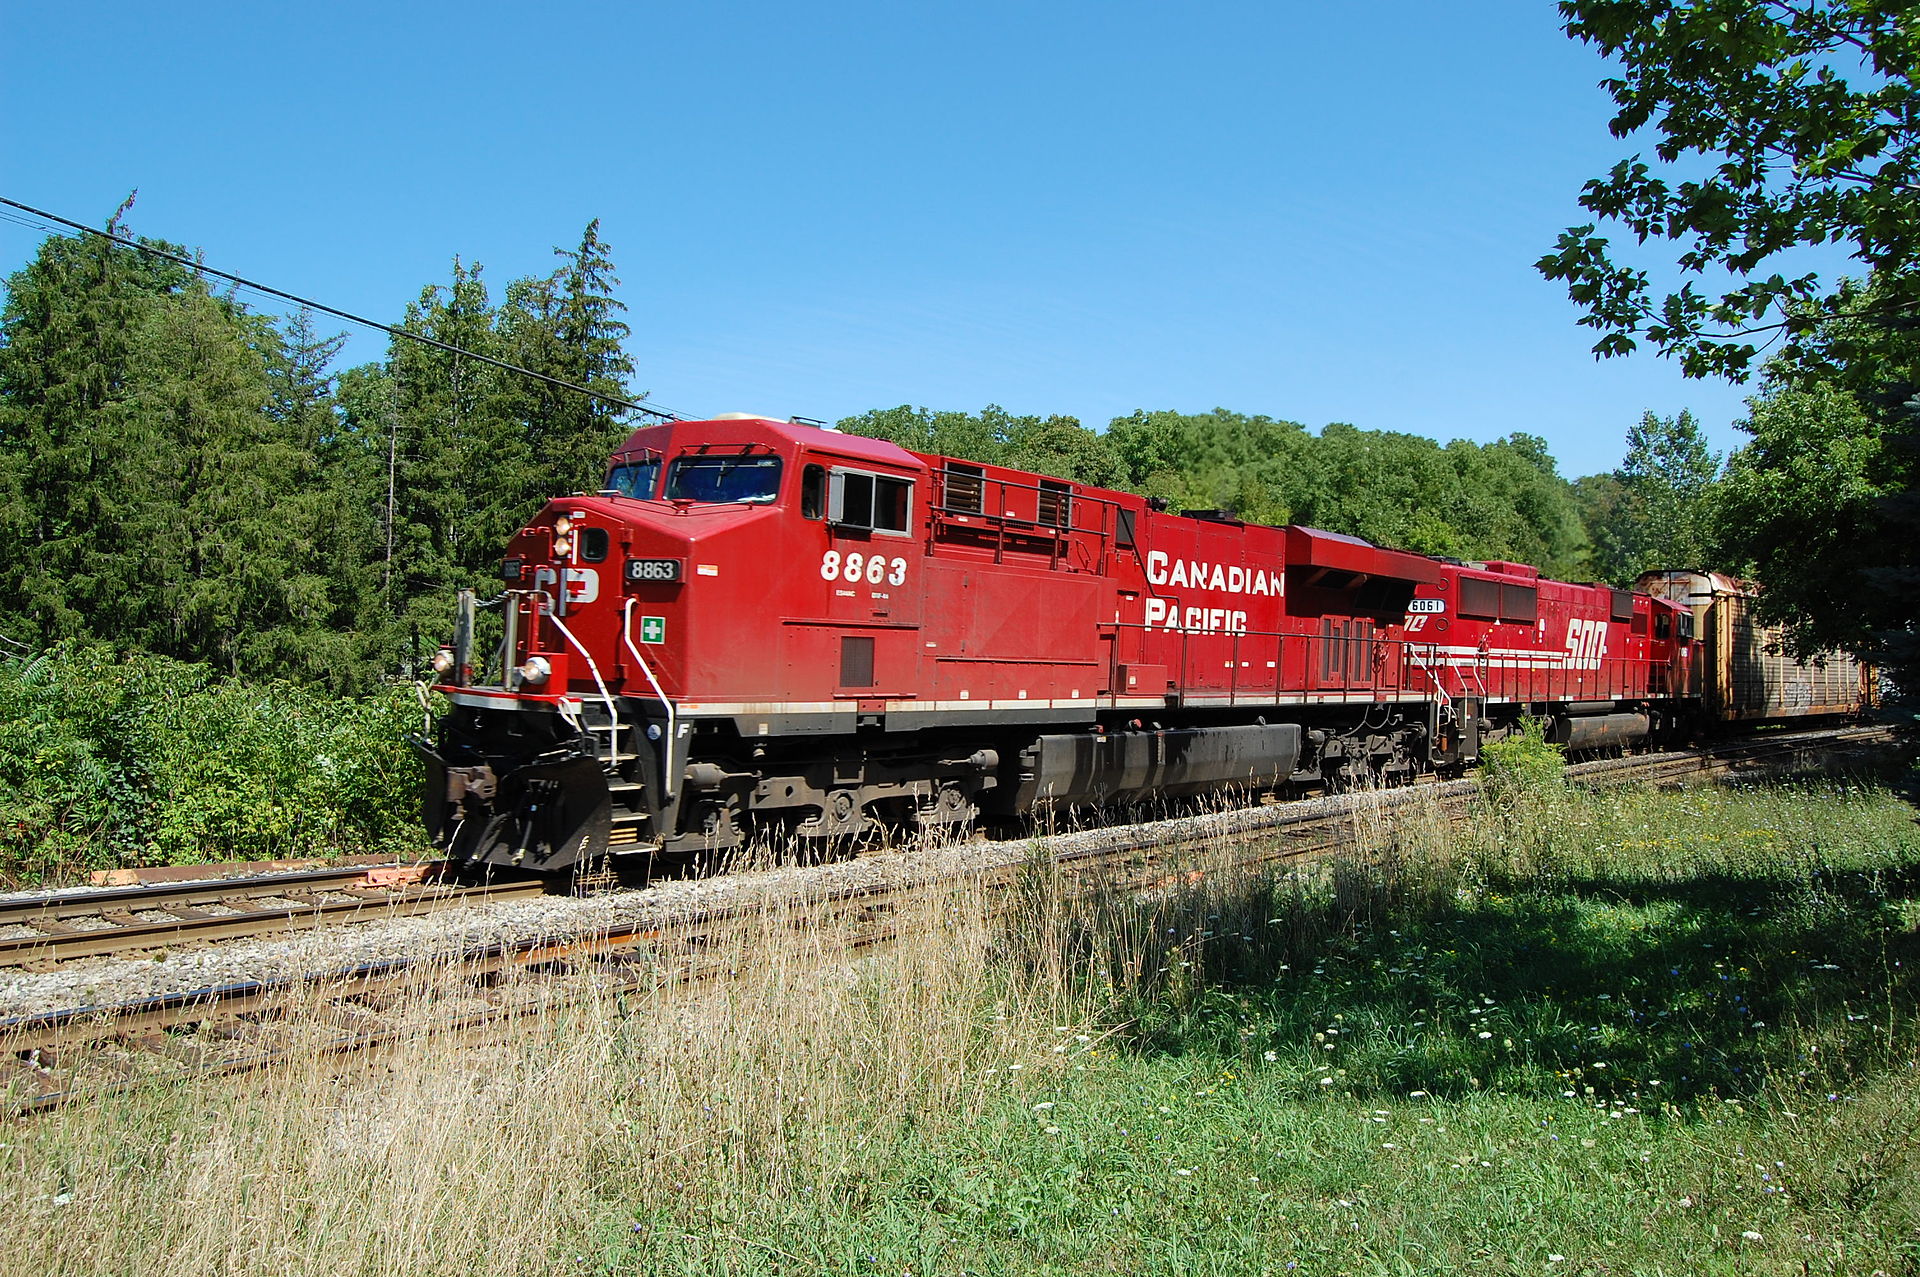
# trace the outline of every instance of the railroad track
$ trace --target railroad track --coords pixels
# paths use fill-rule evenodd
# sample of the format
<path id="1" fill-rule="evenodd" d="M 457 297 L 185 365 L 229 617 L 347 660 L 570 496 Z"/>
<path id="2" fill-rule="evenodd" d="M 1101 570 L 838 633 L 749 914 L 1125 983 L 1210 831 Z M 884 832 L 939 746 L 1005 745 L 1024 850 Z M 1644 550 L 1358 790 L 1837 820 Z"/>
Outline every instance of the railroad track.
<path id="1" fill-rule="evenodd" d="M 0 1020 L 7 1056 L 0 1060 L 0 1093 L 16 1113 L 40 1112 L 163 1077 L 236 1075 L 264 1070 L 289 1059 L 365 1052 L 423 1032 L 417 1017 L 386 1014 L 421 989 L 438 990 L 434 1033 L 482 1032 L 554 1009 L 580 994 L 580 986 L 506 977 L 511 973 L 592 971 L 592 989 L 601 997 L 662 984 L 697 985 L 735 971 L 770 903 L 758 897 L 639 925 L 525 939 L 424 959 L 406 959 L 294 977 L 242 982 L 113 1005 L 84 1006 Z M 1466 780 L 1363 793 L 1338 803 L 1269 806 L 1213 816 L 1119 828 L 1047 860 L 1069 893 L 1078 881 L 1108 891 L 1143 891 L 1187 881 L 1195 848 L 1229 852 L 1239 866 L 1309 859 L 1352 845 L 1359 816 L 1387 818 L 1409 804 L 1437 804 L 1445 815 L 1465 807 L 1477 786 Z M 1853 728 L 1748 739 L 1688 753 L 1601 760 L 1570 766 L 1570 778 L 1585 784 L 1659 783 L 1802 766 L 1833 753 L 1873 748 L 1891 736 L 1882 728 Z M 1028 861 L 1009 861 L 983 870 L 937 871 L 886 885 L 818 890 L 784 904 L 811 925 L 838 925 L 850 950 L 872 949 L 893 939 L 903 907 L 917 895 L 974 879 L 991 895 L 1011 890 L 1030 869 Z M 457 974 L 458 996 L 447 996 L 447 974 Z"/>
<path id="2" fill-rule="evenodd" d="M 542 894 L 540 882 L 513 882 L 474 887 L 438 880 L 436 864 L 405 867 L 310 870 L 201 881 L 71 891 L 0 901 L 0 967 L 41 966 L 79 958 L 286 932 L 368 919 L 430 912 L 454 903 Z"/>

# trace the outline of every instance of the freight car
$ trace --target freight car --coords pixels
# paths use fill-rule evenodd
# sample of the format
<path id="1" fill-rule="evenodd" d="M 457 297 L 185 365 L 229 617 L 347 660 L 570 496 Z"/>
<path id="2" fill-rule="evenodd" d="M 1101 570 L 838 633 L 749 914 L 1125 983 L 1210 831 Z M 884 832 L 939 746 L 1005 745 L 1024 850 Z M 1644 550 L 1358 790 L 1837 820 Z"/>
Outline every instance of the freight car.
<path id="1" fill-rule="evenodd" d="M 1685 605 L 1693 612 L 1698 641 L 1690 695 L 1698 697 L 1704 717 L 1719 724 L 1771 722 L 1855 714 L 1875 697 L 1876 671 L 1844 652 L 1828 652 L 1808 662 L 1789 655 L 1782 631 L 1756 623 L 1753 613 L 1754 585 L 1723 574 L 1691 570 L 1648 572 L 1637 580 L 1635 589 Z"/>
<path id="2" fill-rule="evenodd" d="M 935 831 L 1039 810 L 1310 781 L 1343 784 L 1468 766 L 1484 742 L 1538 716 L 1571 749 L 1629 746 L 1693 731 L 1702 706 L 1695 608 L 1664 596 L 1549 580 L 1524 564 L 1439 560 L 1312 528 L 1248 525 L 1220 511 L 1169 512 L 1147 498 L 768 418 L 739 417 L 643 426 L 613 455 L 605 488 L 552 501 L 505 548 L 498 644 L 476 642 L 476 599 L 463 595 L 454 640 L 435 658 L 449 710 L 420 745 L 430 764 L 428 827 L 452 859 L 557 872 L 608 853 L 634 857 L 734 848 L 758 828 L 809 841 L 846 839 L 879 822 Z"/>

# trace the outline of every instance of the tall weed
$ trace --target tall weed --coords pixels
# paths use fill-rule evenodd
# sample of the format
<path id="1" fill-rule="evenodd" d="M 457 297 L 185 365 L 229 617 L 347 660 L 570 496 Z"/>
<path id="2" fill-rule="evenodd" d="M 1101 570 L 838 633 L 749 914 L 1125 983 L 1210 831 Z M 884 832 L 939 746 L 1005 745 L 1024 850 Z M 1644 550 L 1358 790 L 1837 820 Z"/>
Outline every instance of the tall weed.
<path id="1" fill-rule="evenodd" d="M 1486 837 L 1476 849 L 1476 866 L 1489 881 L 1540 880 L 1562 872 L 1571 845 L 1566 822 L 1567 788 L 1564 751 L 1546 739 L 1546 720 L 1526 719 L 1519 734 L 1483 746 L 1477 780 L 1489 818 L 1479 826 Z"/>

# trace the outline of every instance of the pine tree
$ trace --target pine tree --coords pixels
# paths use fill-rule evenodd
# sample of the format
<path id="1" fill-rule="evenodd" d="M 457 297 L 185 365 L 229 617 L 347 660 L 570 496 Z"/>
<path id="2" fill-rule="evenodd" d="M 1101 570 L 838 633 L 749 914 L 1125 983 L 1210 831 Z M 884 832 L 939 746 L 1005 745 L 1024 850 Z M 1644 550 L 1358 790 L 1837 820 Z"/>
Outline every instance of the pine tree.
<path id="1" fill-rule="evenodd" d="M 9 303 L 0 334 L 0 471 L 9 539 L 22 550 L 0 568 L 0 606 L 12 637 L 33 645 L 82 636 L 251 673 L 357 685 L 364 677 L 357 631 L 363 616 L 355 526 L 318 452 L 336 434 L 325 367 L 339 340 L 315 338 L 307 321 L 295 319 L 285 341 L 271 321 L 212 291 L 193 268 L 90 236 L 84 242 L 53 238 L 9 284 Z"/>
<path id="2" fill-rule="evenodd" d="M 469 355 L 398 338 L 390 348 L 386 374 L 391 384 L 391 418 L 385 424 L 393 460 L 391 516 L 393 551 L 383 600 L 397 640 L 443 632 L 450 620 L 453 590 L 484 587 L 497 579 L 498 558 L 506 542 L 534 511 L 526 503 L 523 480 L 530 446 L 523 426 L 511 410 L 514 391 L 509 375 Z M 429 286 L 408 310 L 403 326 L 464 352 L 500 357 L 496 312 L 477 263 L 470 268 L 456 258 L 448 286 Z M 393 652 L 408 667 L 419 654 Z"/>
<path id="3" fill-rule="evenodd" d="M 627 383 L 635 368 L 622 345 L 632 330 L 618 316 L 627 308 L 612 295 L 617 283 L 609 246 L 599 238 L 598 219 L 588 224 L 576 249 L 554 249 L 564 264 L 546 278 L 515 281 L 508 290 L 501 317 L 501 336 L 511 362 L 614 399 L 632 399 Z M 604 475 L 607 458 L 630 430 L 629 411 L 603 399 L 525 377 L 510 388 L 526 430 L 531 462 L 525 477 L 525 499 L 529 507 L 557 493 L 597 489 Z"/>
<path id="4" fill-rule="evenodd" d="M 311 314 L 303 310 L 288 318 L 275 340 L 265 343 L 270 396 L 268 416 L 288 442 L 297 469 L 287 475 L 279 505 L 299 553 L 300 572 L 287 582 L 288 628 L 295 648 L 265 658 L 275 668 L 296 670 L 339 688 L 364 686 L 378 675 L 379 633 L 385 622 L 377 607 L 376 568 L 380 534 L 374 472 L 359 440 L 352 435 L 337 397 L 332 363 L 345 341 L 344 333 L 321 337 L 314 328 Z"/>
<path id="5" fill-rule="evenodd" d="M 117 629 L 125 602 L 143 586 L 138 565 L 144 548 L 129 535 L 122 511 L 127 492 L 139 486 L 140 452 L 127 404 L 138 335 L 159 301 L 189 282 L 187 270 L 93 236 L 71 239 L 56 236 L 42 243 L 33 261 L 7 281 L 7 304 L 0 320 L 0 530 L 11 550 L 0 564 L 0 625 L 13 640 L 34 645 Z M 131 199 L 107 223 L 108 232 L 118 233 Z"/>

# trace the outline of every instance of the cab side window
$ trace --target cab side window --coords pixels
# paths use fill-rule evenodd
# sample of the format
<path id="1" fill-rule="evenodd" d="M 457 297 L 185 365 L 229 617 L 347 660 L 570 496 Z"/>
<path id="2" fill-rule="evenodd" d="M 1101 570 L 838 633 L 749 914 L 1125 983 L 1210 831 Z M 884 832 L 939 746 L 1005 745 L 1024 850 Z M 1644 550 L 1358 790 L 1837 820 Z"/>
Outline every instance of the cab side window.
<path id="1" fill-rule="evenodd" d="M 801 514 L 804 519 L 818 520 L 824 517 L 826 511 L 827 477 L 824 467 L 816 464 L 809 464 L 803 468 L 801 491 Z"/>
<path id="2" fill-rule="evenodd" d="M 910 529 L 912 481 L 906 479 L 855 471 L 834 471 L 829 487 L 828 517 L 836 526 L 870 530 L 883 534 L 906 535 Z"/>

